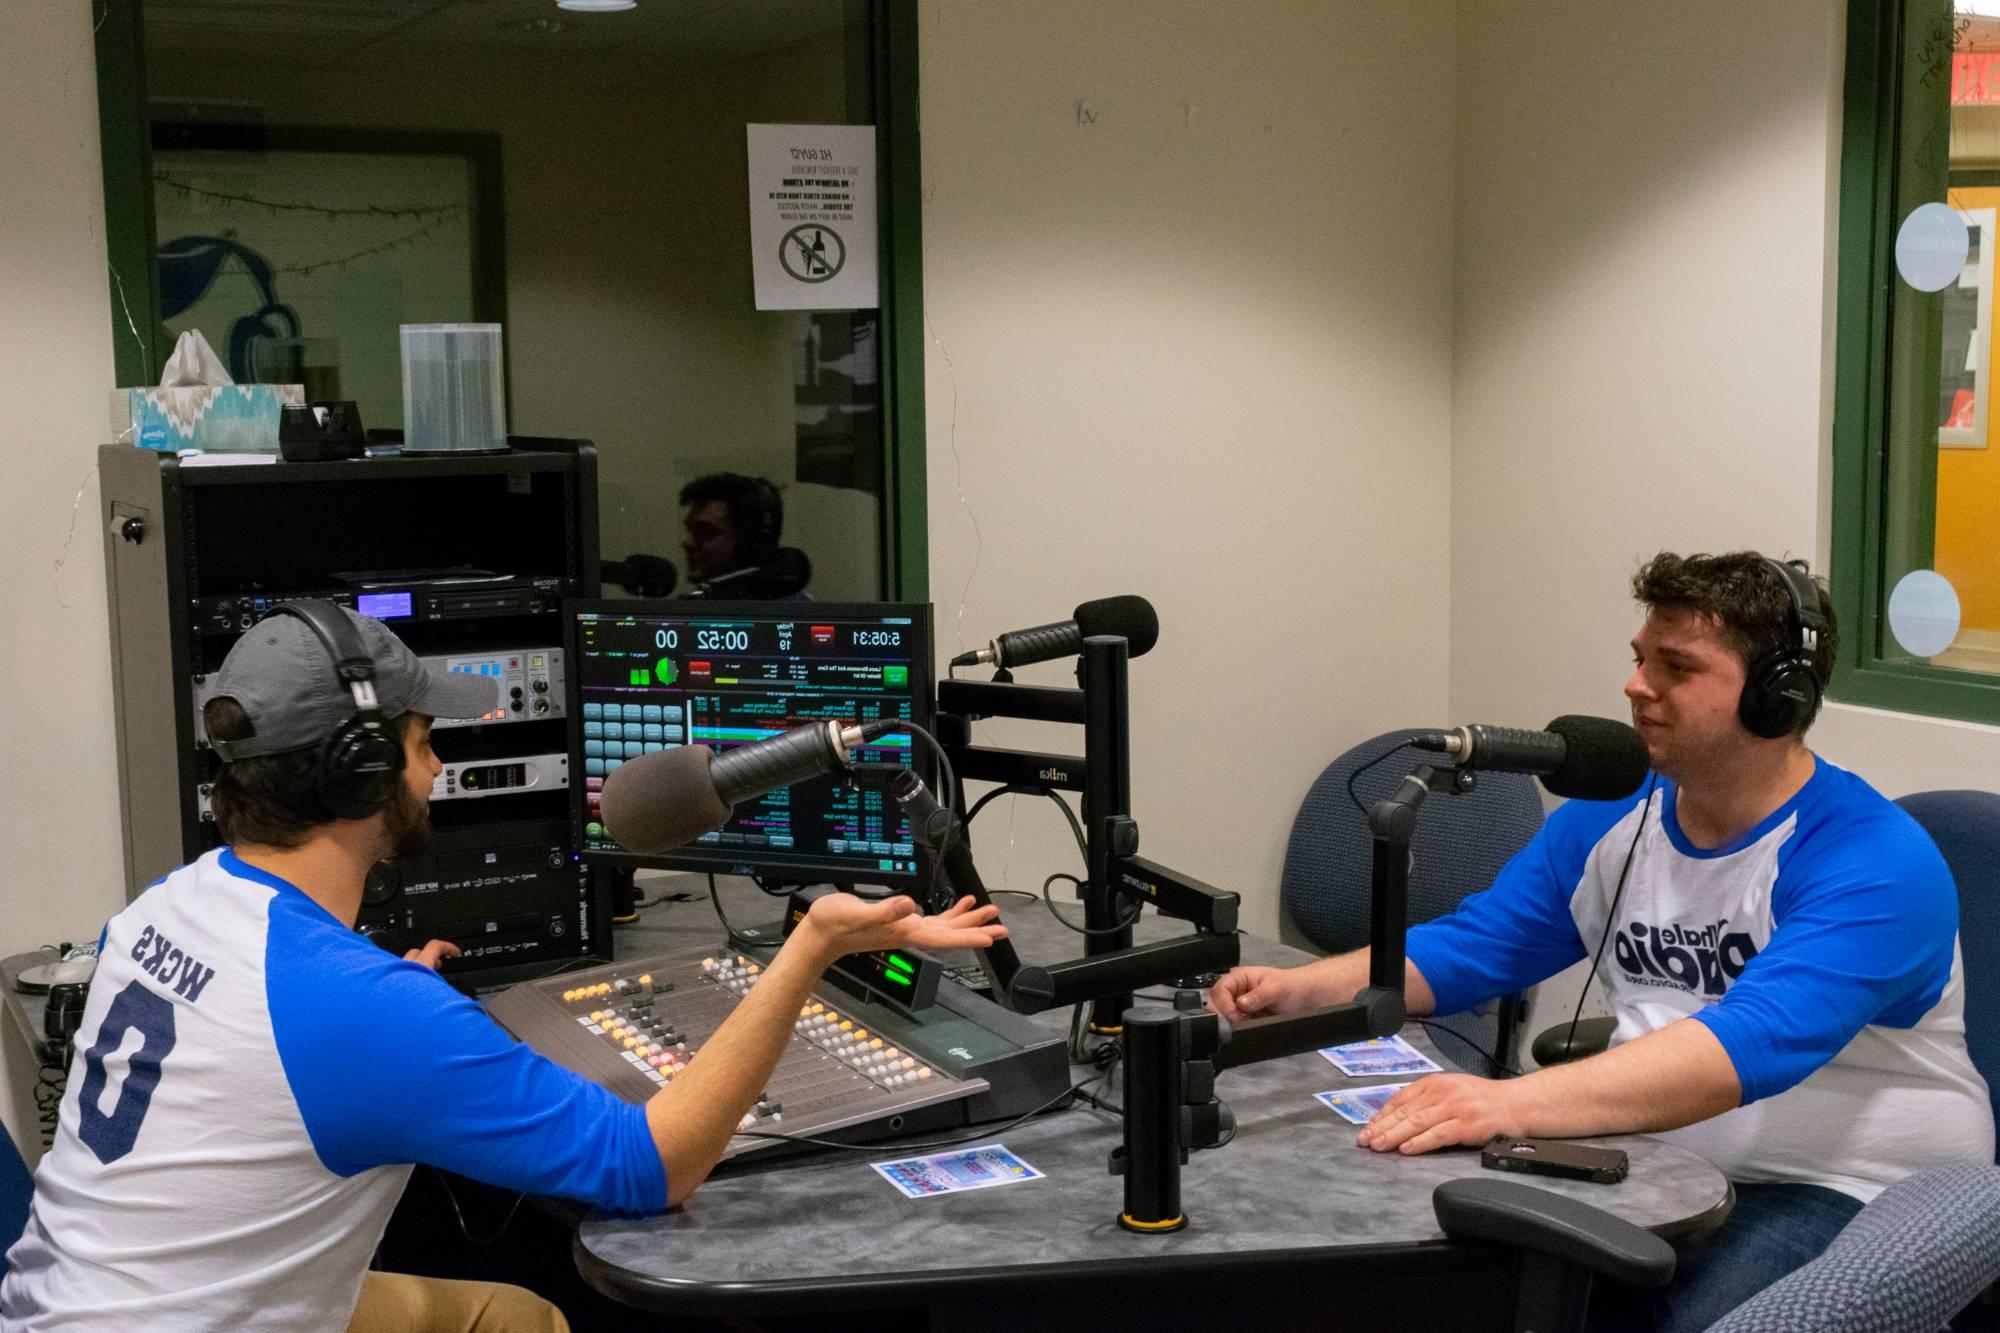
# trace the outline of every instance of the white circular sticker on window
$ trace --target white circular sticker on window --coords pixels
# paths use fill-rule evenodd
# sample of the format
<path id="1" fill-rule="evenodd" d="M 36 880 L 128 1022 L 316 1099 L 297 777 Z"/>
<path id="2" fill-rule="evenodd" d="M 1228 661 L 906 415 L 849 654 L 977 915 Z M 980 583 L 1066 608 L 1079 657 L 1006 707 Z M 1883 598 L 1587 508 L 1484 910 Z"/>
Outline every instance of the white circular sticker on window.
<path id="1" fill-rule="evenodd" d="M 1895 258 L 1899 273 L 1911 287 L 1924 292 L 1940 291 L 1957 281 L 1968 258 L 1970 243 L 1969 229 L 1962 215 L 1948 204 L 1932 202 L 1919 206 L 1907 216 L 1899 231 L 1895 247 Z"/>
<path id="2" fill-rule="evenodd" d="M 1888 616 L 1892 636 L 1905 651 L 1916 657 L 1930 658 L 1944 651 L 1957 637 L 1961 621 L 1961 608 L 1958 596 L 1949 581 L 1934 571 L 1920 570 L 1912 572 L 1899 581 L 1889 597 Z"/>

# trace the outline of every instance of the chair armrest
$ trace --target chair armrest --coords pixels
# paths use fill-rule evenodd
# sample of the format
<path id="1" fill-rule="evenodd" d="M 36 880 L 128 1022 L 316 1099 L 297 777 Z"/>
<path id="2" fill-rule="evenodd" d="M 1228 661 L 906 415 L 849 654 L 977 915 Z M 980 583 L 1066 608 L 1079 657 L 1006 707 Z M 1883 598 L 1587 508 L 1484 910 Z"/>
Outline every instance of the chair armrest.
<path id="1" fill-rule="evenodd" d="M 1462 1178 L 1442 1183 L 1433 1192 L 1433 1208 L 1441 1228 L 1451 1239 L 1487 1241 L 1544 1254 L 1634 1286 L 1655 1288 L 1671 1280 L 1677 1263 L 1674 1249 L 1663 1239 L 1612 1214 L 1581 1201 L 1518 1182 L 1500 1179 Z"/>
<path id="2" fill-rule="evenodd" d="M 1534 1038 L 1530 1051 L 1537 1065 L 1546 1066 L 1584 1058 L 1604 1051 L 1616 1026 L 1616 1019 L 1608 1016 L 1584 1019 L 1574 1024 L 1574 1036 L 1571 1040 L 1571 1024 L 1565 1023 L 1546 1029 Z"/>

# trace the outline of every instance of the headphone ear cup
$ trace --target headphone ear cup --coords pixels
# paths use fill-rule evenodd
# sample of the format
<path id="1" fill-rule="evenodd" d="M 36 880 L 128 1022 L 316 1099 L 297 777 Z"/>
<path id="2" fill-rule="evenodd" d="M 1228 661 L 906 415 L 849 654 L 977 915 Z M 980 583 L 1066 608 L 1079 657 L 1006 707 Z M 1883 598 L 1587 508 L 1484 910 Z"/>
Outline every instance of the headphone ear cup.
<path id="1" fill-rule="evenodd" d="M 1761 660 L 1750 674 L 1739 700 L 1739 718 L 1747 729 L 1761 738 L 1777 739 L 1794 733 L 1812 712 L 1819 699 L 1818 682 L 1809 663 L 1793 654 L 1781 652 Z"/>
<path id="2" fill-rule="evenodd" d="M 318 786 L 323 802 L 338 819 L 363 819 L 383 809 L 393 797 L 404 766 L 403 749 L 395 737 L 380 727 L 371 727 L 357 719 L 344 726 L 329 739 L 320 759 Z"/>

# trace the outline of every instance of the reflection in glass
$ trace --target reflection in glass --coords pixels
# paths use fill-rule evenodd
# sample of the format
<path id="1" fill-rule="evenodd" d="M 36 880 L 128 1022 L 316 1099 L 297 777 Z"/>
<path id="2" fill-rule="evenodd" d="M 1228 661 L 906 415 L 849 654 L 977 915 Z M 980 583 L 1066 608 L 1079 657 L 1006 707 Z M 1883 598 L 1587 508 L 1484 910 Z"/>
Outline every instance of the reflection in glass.
<path id="1" fill-rule="evenodd" d="M 446 183 L 357 178 L 308 162 L 287 177 L 245 188 L 207 163 L 160 153 L 160 167 L 209 191 L 312 206 L 313 242 L 267 254 L 262 231 L 296 215 L 239 205 L 193 217 L 194 201 L 161 187 L 161 241 L 201 235 L 230 239 L 270 261 L 271 295 L 243 275 L 251 261 L 228 260 L 227 285 L 242 300 L 213 316 L 221 351 L 235 322 L 272 306 L 290 306 L 297 323 L 267 310 L 260 338 L 337 337 L 340 385 L 371 427 L 401 424 L 397 325 L 473 321 L 504 325 L 509 426 L 516 434 L 590 438 L 598 447 L 601 553 L 609 561 L 653 555 L 641 581 L 656 587 L 669 568 L 687 590 L 683 488 L 720 472 L 766 480 L 783 500 L 783 543 L 811 564 L 810 593 L 828 601 L 882 596 L 884 455 L 880 323 L 875 310 L 759 311 L 754 307 L 745 124 L 866 125 L 874 121 L 871 8 L 844 0 L 739 0 L 710 5 L 659 3 L 526 25 L 505 5 L 345 5 L 337 20 L 298 0 L 234 0 L 224 7 L 145 4 L 147 74 L 156 114 L 183 124 L 230 125 L 251 141 L 270 126 L 343 133 L 475 138 L 494 145 L 497 176 Z M 317 236 L 337 219 L 348 246 Z M 308 276 L 281 269 L 344 259 Z M 488 245 L 481 229 L 488 215 L 502 225 Z"/>

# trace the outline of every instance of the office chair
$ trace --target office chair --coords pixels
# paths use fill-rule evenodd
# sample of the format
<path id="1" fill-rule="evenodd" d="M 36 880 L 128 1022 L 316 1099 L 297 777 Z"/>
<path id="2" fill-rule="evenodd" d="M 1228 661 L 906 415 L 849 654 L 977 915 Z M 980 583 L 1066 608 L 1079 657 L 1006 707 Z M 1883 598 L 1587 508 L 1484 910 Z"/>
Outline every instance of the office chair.
<path id="1" fill-rule="evenodd" d="M 1601 1275 L 1634 1287 L 1657 1288 L 1672 1280 L 1678 1258 L 1670 1243 L 1631 1222 L 1585 1202 L 1515 1180 L 1477 1177 L 1451 1180 L 1436 1186 L 1432 1196 L 1434 1213 L 1445 1236 L 1462 1243 L 1499 1246 L 1513 1253 L 1515 1269 L 1512 1283 L 1510 1321 L 1517 1333 L 1577 1333 L 1585 1327 L 1590 1291 L 1595 1277 Z"/>
<path id="2" fill-rule="evenodd" d="M 1857 1214 L 1819 1257 L 1773 1284 L 1713 1325 L 1709 1333 L 1935 1333 L 2000 1277 L 2000 1165 L 1963 1162 L 1931 1169 L 1892 1185 Z M 1932 793 L 1936 795 L 1980 795 L 1984 793 Z"/>
<path id="3" fill-rule="evenodd" d="M 27 1221 L 33 1189 L 33 1179 L 10 1135 L 0 1125 L 0 1278 L 7 1273 L 6 1253 L 21 1236 Z"/>
<path id="4" fill-rule="evenodd" d="M 1909 794 L 1897 801 L 1928 833 L 1943 855 L 1957 886 L 1959 901 L 1959 938 L 1965 995 L 1964 1014 L 1968 1049 L 1973 1062 L 1986 1081 L 1994 1101 L 1996 1119 L 2000 1119 L 2000 794 L 1974 790 L 1940 790 Z"/>
<path id="5" fill-rule="evenodd" d="M 1392 794 L 1408 771 L 1428 756 L 1414 750 L 1395 752 L 1396 744 L 1424 732 L 1409 730 L 1386 733 L 1349 750 L 1324 769 L 1304 797 L 1290 832 L 1281 880 L 1284 912 L 1296 934 L 1323 952 L 1336 953 L 1366 946 L 1369 926 L 1372 843 L 1365 819 L 1349 797 L 1348 780 L 1359 771 L 1354 792 L 1365 806 Z M 1506 861 L 1530 841 L 1543 822 L 1541 799 L 1532 777 L 1483 771 L 1473 793 L 1427 798 L 1417 822 L 1409 891 L 1409 922 L 1413 925 L 1452 912 L 1465 897 L 1486 888 Z M 1439 1049 L 1461 1067 L 1497 1074 L 1486 1052 L 1509 1064 L 1520 1007 L 1519 996 L 1509 996 L 1474 1013 L 1439 1017 L 1444 1026 L 1429 1029 Z M 1389 757 L 1359 773 L 1362 768 L 1386 753 Z"/>

